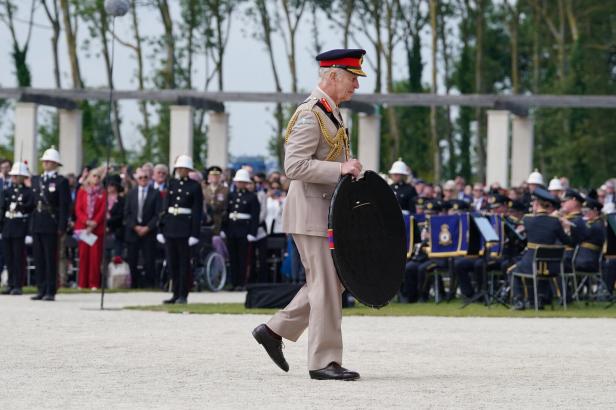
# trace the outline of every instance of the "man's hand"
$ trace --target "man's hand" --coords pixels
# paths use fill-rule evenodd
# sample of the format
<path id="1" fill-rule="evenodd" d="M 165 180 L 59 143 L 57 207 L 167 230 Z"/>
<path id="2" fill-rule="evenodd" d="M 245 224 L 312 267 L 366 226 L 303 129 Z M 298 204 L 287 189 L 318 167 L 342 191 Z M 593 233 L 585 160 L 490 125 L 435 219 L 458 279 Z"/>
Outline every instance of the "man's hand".
<path id="1" fill-rule="evenodd" d="M 361 174 L 362 166 L 358 159 L 352 159 L 343 163 L 342 162 L 341 171 L 341 175 L 345 175 L 349 174 L 356 178 Z"/>

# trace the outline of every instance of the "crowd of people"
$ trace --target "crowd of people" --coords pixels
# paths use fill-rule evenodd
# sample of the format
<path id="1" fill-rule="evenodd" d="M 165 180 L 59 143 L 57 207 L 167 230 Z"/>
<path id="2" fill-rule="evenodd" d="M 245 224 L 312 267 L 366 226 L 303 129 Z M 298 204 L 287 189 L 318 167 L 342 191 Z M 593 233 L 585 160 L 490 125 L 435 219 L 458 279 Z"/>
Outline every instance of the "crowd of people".
<path id="1" fill-rule="evenodd" d="M 26 163 L 0 160 L 2 251 L 0 263 L 8 269 L 8 279 L 3 294 L 21 294 L 26 278 L 24 256 L 30 244 L 38 292 L 32 299 L 54 300 L 58 286 L 74 286 L 85 289 L 100 289 L 103 258 L 126 261 L 130 271 L 130 286 L 134 288 L 159 288 L 166 284 L 160 264 L 164 259 L 173 285 L 173 296 L 167 303 L 185 303 L 192 284 L 191 260 L 192 248 L 201 243 L 204 229 L 208 232 L 209 245 L 227 260 L 230 273 L 226 289 L 243 291 L 249 282 L 304 281 L 302 265 L 292 239 L 282 232 L 282 210 L 290 181 L 280 172 L 260 173 L 247 166 L 237 170 L 212 166 L 201 172 L 193 167 L 192 158 L 183 155 L 177 158 L 171 173 L 167 165 L 146 163 L 134 169 L 127 167 L 86 167 L 80 175 L 59 175 L 61 163 L 58 151 L 51 147 L 41 159 L 44 172 L 38 176 L 31 176 Z M 498 185 L 469 184 L 460 176 L 441 185 L 414 178 L 409 167 L 400 159 L 391 166 L 387 178 L 403 212 L 408 215 L 433 215 L 457 213 L 492 214 L 502 215 L 512 233 L 505 237 L 501 253 L 488 259 L 489 268 L 501 270 L 505 278 L 515 269 L 528 270 L 533 246 L 543 243 L 568 245 L 566 265 L 570 269 L 573 252 L 579 246 L 577 262 L 585 270 L 599 270 L 597 256 L 602 252 L 606 227 L 601 215 L 614 212 L 616 193 L 614 181 L 609 179 L 599 188 L 583 192 L 572 189 L 566 177 L 554 178 L 547 185 L 539 172 L 533 172 L 522 186 L 506 189 Z M 432 271 L 445 269 L 449 261 L 427 256 L 429 223 L 418 217 L 422 240 L 409 244 L 409 257 L 399 298 L 403 302 L 425 302 L 436 289 L 428 279 Z M 454 298 L 457 293 L 470 299 L 481 290 L 484 259 L 460 256 L 454 260 L 455 288 L 437 289 Z M 286 262 L 273 267 L 268 262 L 268 237 L 286 238 L 287 245 L 281 250 Z M 505 290 L 514 289 L 514 306 L 520 310 L 529 305 L 529 289 L 520 282 L 505 279 Z M 608 292 L 614 288 L 614 268 L 609 260 L 603 266 Z M 542 305 L 559 293 L 558 286 L 540 288 Z M 65 252 L 66 237 L 76 239 L 78 252 Z M 76 278 L 67 275 L 75 260 L 78 264 Z"/>

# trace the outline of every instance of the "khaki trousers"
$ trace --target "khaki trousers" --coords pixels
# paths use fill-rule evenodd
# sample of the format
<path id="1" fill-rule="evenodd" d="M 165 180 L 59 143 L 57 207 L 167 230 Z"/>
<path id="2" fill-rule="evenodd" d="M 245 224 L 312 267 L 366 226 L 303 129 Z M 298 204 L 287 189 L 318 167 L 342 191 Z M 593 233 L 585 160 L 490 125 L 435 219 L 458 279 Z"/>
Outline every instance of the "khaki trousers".
<path id="1" fill-rule="evenodd" d="M 332 362 L 342 365 L 342 352 L 343 348 L 341 330 L 342 309 L 341 304 L 341 295 L 344 289 L 338 278 L 331 255 L 327 238 L 323 237 L 293 234 L 293 238 L 297 246 L 306 274 L 306 283 L 300 290 L 288 306 L 273 316 L 267 324 L 269 328 L 284 338 L 295 342 L 308 327 L 308 370 L 314 370 L 322 369 Z"/>

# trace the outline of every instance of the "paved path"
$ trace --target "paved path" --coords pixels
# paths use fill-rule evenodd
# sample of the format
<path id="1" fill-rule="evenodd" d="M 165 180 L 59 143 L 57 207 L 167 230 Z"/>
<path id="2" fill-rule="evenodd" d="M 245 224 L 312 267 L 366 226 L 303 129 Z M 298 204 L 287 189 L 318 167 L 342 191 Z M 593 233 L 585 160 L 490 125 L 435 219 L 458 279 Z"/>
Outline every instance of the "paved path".
<path id="1" fill-rule="evenodd" d="M 0 409 L 60 408 L 65 409 L 247 409 L 258 408 L 303 409 L 474 408 L 614 408 L 616 401 L 616 321 L 608 319 L 535 319 L 392 317 L 349 317 L 344 319 L 345 365 L 362 373 L 362 379 L 357 382 L 310 381 L 307 374 L 305 336 L 297 343 L 288 343 L 285 351 L 292 370 L 288 374 L 278 370 L 251 337 L 250 330 L 267 318 L 259 315 L 187 315 L 121 310 L 97 311 L 99 296 L 95 294 L 60 295 L 55 303 L 33 302 L 26 296 L 0 296 L 2 323 L 0 330 Z M 124 293 L 107 295 L 108 307 L 159 303 L 166 295 L 159 293 Z M 240 302 L 244 295 L 235 293 L 191 294 L 190 302 Z"/>

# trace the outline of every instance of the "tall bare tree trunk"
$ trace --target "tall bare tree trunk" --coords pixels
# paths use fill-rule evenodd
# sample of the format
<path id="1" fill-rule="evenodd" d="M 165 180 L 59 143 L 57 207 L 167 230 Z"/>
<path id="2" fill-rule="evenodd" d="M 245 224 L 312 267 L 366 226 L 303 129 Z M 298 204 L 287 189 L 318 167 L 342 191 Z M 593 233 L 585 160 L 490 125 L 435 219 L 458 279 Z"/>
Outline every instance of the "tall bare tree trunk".
<path id="1" fill-rule="evenodd" d="M 431 87 L 431 92 L 436 95 L 437 92 L 437 70 L 436 66 L 437 62 L 438 43 L 437 40 L 438 36 L 437 31 L 437 14 L 438 0 L 430 0 L 429 6 L 430 10 L 431 37 L 432 41 L 431 60 L 431 78 L 432 82 Z M 441 179 L 441 161 L 438 134 L 437 131 L 437 107 L 433 105 L 430 108 L 430 118 L 431 144 L 433 152 L 433 178 L 435 183 L 438 183 Z"/>
<path id="2" fill-rule="evenodd" d="M 446 20 L 443 14 L 439 12 L 438 25 L 438 31 L 442 49 L 442 54 L 443 58 L 445 94 L 449 94 L 451 89 L 450 72 L 450 57 L 448 49 Z M 456 168 L 457 164 L 456 146 L 453 133 L 453 128 L 451 116 L 451 109 L 449 105 L 445 107 L 446 114 L 445 131 L 444 133 L 447 139 L 449 158 L 449 166 L 445 168 L 448 170 L 448 178 L 453 178 L 457 172 Z"/>
<path id="3" fill-rule="evenodd" d="M 175 65 L 175 49 L 173 33 L 173 21 L 170 14 L 169 4 L 167 0 L 157 0 L 160 13 L 164 28 L 164 41 L 166 53 L 166 57 L 164 69 L 165 88 L 170 89 L 175 88 L 175 73 L 174 69 Z"/>
<path id="4" fill-rule="evenodd" d="M 485 0 L 476 0 L 476 41 L 475 74 L 475 85 L 476 93 L 480 94 L 484 92 L 483 79 L 483 66 L 484 30 L 484 18 Z M 476 110 L 478 161 L 478 179 L 485 182 L 486 165 L 485 132 L 485 127 L 483 111 L 479 106 Z M 492 181 L 486 181 L 489 183 Z"/>
<path id="5" fill-rule="evenodd" d="M 59 57 L 58 47 L 61 29 L 59 19 L 59 13 L 57 0 L 51 0 L 51 4 L 52 8 L 49 7 L 46 0 L 41 0 L 46 14 L 53 31 L 51 41 L 54 64 L 54 75 L 55 85 L 58 89 L 62 88 L 61 83 Z"/>
<path id="6" fill-rule="evenodd" d="M 67 45 L 71 70 L 71 75 L 73 88 L 80 89 L 84 86 L 81 75 L 80 70 L 76 36 L 71 19 L 71 13 L 69 5 L 69 0 L 60 0 L 60 4 L 63 16 L 63 22 Z"/>
<path id="7" fill-rule="evenodd" d="M 137 80 L 139 90 L 144 90 L 145 86 L 145 79 L 142 42 L 140 31 L 140 27 L 136 3 L 131 1 L 131 12 L 133 35 L 135 42 L 134 52 L 135 52 L 137 63 Z M 143 100 L 139 102 L 139 109 L 143 119 L 142 134 L 145 139 L 144 152 L 144 157 L 148 158 L 152 158 L 152 136 L 150 126 L 149 115 L 147 109 L 147 101 Z"/>
<path id="8" fill-rule="evenodd" d="M 274 57 L 272 38 L 272 28 L 270 16 L 267 7 L 267 0 L 256 0 L 256 6 L 259 16 L 261 24 L 263 38 L 262 39 L 266 46 L 274 79 L 275 87 L 277 93 L 281 93 L 282 89 Z M 275 141 L 277 158 L 281 167 L 284 161 L 284 147 L 282 135 L 284 127 L 283 120 L 283 108 L 281 103 L 277 103 L 275 108 L 276 130 L 276 135 L 277 137 Z"/>

